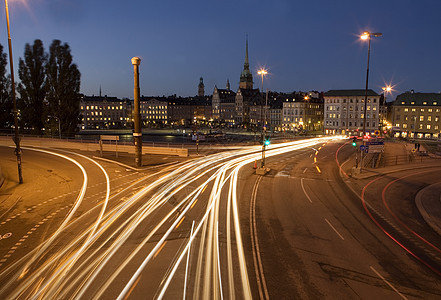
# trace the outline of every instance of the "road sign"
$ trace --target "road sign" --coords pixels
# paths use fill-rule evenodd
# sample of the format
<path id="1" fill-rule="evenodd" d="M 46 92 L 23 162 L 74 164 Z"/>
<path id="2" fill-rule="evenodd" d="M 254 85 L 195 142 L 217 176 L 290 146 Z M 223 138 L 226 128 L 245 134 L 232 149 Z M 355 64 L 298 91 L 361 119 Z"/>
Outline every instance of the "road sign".
<path id="1" fill-rule="evenodd" d="M 364 151 L 366 148 L 366 146 L 364 145 L 360 145 L 360 151 Z"/>
<path id="2" fill-rule="evenodd" d="M 372 141 L 367 143 L 368 149 L 368 153 L 379 153 L 384 151 L 384 141 Z"/>
<path id="3" fill-rule="evenodd" d="M 380 131 L 379 130 L 375 130 L 374 133 L 376 135 L 380 135 Z"/>

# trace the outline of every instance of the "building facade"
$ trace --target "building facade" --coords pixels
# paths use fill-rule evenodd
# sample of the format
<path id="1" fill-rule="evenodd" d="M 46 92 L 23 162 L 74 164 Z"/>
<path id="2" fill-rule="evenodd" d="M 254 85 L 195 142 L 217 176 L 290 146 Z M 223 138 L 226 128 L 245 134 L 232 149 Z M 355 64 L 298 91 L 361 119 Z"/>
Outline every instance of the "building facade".
<path id="1" fill-rule="evenodd" d="M 279 97 L 282 101 L 282 120 L 281 122 L 283 131 L 296 132 L 301 132 L 322 131 L 323 125 L 323 111 L 324 107 L 323 100 L 318 93 L 311 93 L 295 92 L 291 94 L 280 94 Z"/>
<path id="2" fill-rule="evenodd" d="M 362 136 L 363 132 L 364 123 L 366 120 L 365 128 L 367 134 L 372 134 L 380 129 L 379 114 L 380 95 L 369 89 L 367 94 L 366 113 L 366 119 L 364 114 L 365 98 L 365 89 L 361 89 L 357 90 L 330 90 L 324 94 L 324 134 L 341 134 Z"/>
<path id="3" fill-rule="evenodd" d="M 441 93 L 415 93 L 412 91 L 398 95 L 392 106 L 392 123 L 393 135 L 397 137 L 422 138 L 441 138 Z"/>
<path id="4" fill-rule="evenodd" d="M 235 104 L 236 94 L 228 88 L 226 89 L 219 89 L 215 86 L 212 98 L 212 117 L 215 122 L 221 123 L 225 123 L 231 125 L 235 125 L 235 121 L 236 111 Z"/>
<path id="5" fill-rule="evenodd" d="M 163 97 L 144 97 L 144 96 L 140 98 L 140 109 L 141 119 L 143 124 L 148 126 L 157 125 L 167 125 L 169 117 L 168 112 L 168 103 L 167 98 Z"/>
<path id="6" fill-rule="evenodd" d="M 132 106 L 130 101 L 126 99 L 122 100 L 116 97 L 98 96 L 86 96 L 82 95 L 80 102 L 80 112 L 82 116 L 82 120 L 79 127 L 83 130 L 92 129 L 105 129 L 126 128 L 131 122 L 131 114 Z"/>

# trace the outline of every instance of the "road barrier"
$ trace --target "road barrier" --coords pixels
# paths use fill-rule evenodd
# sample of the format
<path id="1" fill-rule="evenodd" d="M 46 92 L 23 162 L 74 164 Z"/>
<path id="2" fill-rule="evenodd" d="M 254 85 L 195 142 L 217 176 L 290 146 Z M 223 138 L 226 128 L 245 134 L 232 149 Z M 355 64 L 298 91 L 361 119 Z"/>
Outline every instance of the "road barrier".
<path id="1" fill-rule="evenodd" d="M 55 148 L 67 149 L 85 151 L 101 151 L 100 143 L 95 141 L 91 142 L 87 142 L 75 140 L 63 140 L 48 138 L 22 137 L 20 144 L 24 146 L 50 147 Z M 149 147 L 143 146 L 142 153 L 147 154 L 174 155 L 182 157 L 188 157 L 188 149 L 184 148 L 162 147 Z M 135 149 L 134 145 L 118 145 L 118 152 L 125 152 L 135 154 Z M 0 145 L 15 146 L 11 136 L 0 136 Z M 115 151 L 115 144 L 102 143 L 102 151 Z"/>

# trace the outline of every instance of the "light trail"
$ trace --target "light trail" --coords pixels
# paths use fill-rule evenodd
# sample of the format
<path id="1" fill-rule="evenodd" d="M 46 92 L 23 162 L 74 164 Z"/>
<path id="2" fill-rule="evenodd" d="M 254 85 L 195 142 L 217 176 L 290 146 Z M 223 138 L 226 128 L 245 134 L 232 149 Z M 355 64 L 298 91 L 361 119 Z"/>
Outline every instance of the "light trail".
<path id="1" fill-rule="evenodd" d="M 156 294 L 158 299 L 163 298 L 183 261 L 190 259 L 190 251 L 195 239 L 199 236 L 199 247 L 193 247 L 191 257 L 197 257 L 195 272 L 188 272 L 188 280 L 194 282 L 193 297 L 219 299 L 252 298 L 239 217 L 239 200 L 237 195 L 239 171 L 244 166 L 252 163 L 261 156 L 261 146 L 253 146 L 231 151 L 219 153 L 185 162 L 156 173 L 150 178 L 155 178 L 127 199 L 117 202 L 114 207 L 108 211 L 108 201 L 116 197 L 109 197 L 108 192 L 104 202 L 100 202 L 99 213 L 93 225 L 83 230 L 79 236 L 63 245 L 57 244 L 60 248 L 51 259 L 26 273 L 21 280 L 22 284 L 17 287 L 11 295 L 26 297 L 30 295 L 41 298 L 58 296 L 60 298 L 85 298 L 98 299 L 103 298 L 111 285 L 115 289 L 115 280 L 122 275 L 127 276 L 128 266 L 138 265 L 122 288 L 117 299 L 123 299 L 131 293 L 136 293 L 135 283 L 137 283 L 143 271 L 156 256 L 155 262 L 163 254 L 163 249 L 173 247 L 167 241 L 171 233 L 178 229 L 183 231 L 183 222 L 190 210 L 202 209 L 205 211 L 195 220 L 185 246 L 177 250 L 175 257 L 168 268 Z M 266 158 L 327 142 L 336 137 L 326 137 L 269 145 L 266 151 Z M 153 222 L 153 215 L 158 216 L 142 240 L 133 245 L 129 243 L 133 234 L 148 222 Z M 118 253 L 123 253 L 124 247 L 131 247 L 123 259 L 119 258 L 117 266 L 113 267 L 111 263 Z M 17 277 L 13 276 L 7 279 L 6 286 L 16 284 Z M 154 243 L 152 249 L 143 255 L 147 243 Z M 222 253 L 221 233 L 225 240 L 226 251 Z M 100 277 L 100 288 L 93 288 Z M 173 198 L 173 206 L 164 206 Z M 159 237 L 155 243 L 150 239 L 155 235 Z M 78 225 L 75 219 L 68 226 Z M 187 194 L 182 199 L 179 194 Z M 139 264 L 141 254 L 144 257 Z M 191 193 L 184 192 L 191 188 Z M 79 204 L 72 208 L 78 209 Z M 226 208 L 226 215 L 222 212 Z M 185 291 L 185 295 L 192 296 Z M 160 211 L 162 217 L 158 218 Z"/>

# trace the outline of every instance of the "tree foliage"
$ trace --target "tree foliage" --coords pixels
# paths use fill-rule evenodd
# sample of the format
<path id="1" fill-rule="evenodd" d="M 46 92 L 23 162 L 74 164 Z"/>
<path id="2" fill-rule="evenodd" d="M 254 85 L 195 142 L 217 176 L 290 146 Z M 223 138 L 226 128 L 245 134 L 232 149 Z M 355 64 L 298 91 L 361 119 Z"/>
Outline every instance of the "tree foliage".
<path id="1" fill-rule="evenodd" d="M 80 95 L 80 79 L 81 75 L 76 64 L 72 63 L 72 56 L 70 52 L 70 46 L 66 43 L 62 44 L 60 40 L 54 40 L 50 46 L 48 62 L 46 66 L 46 85 L 47 91 L 46 98 L 49 105 L 48 118 L 53 128 L 56 123 L 60 125 L 61 135 L 71 136 L 78 130 L 78 125 L 81 121 L 81 117 L 79 109 Z"/>
<path id="2" fill-rule="evenodd" d="M 12 128 L 14 121 L 13 108 L 13 104 L 11 96 L 11 83 L 10 76 L 6 76 L 7 62 L 7 55 L 3 51 L 3 47 L 0 43 L 0 128 Z"/>
<path id="3" fill-rule="evenodd" d="M 45 70 L 48 56 L 44 49 L 42 40 L 36 39 L 32 47 L 28 43 L 25 45 L 24 60 L 19 58 L 19 67 L 18 72 L 21 82 L 18 86 L 18 91 L 20 95 L 20 100 L 18 101 L 21 114 L 21 127 L 30 128 L 35 134 L 41 134 L 46 119 L 46 115 L 44 107 L 44 103 L 46 92 L 45 77 L 46 79 Z"/>

